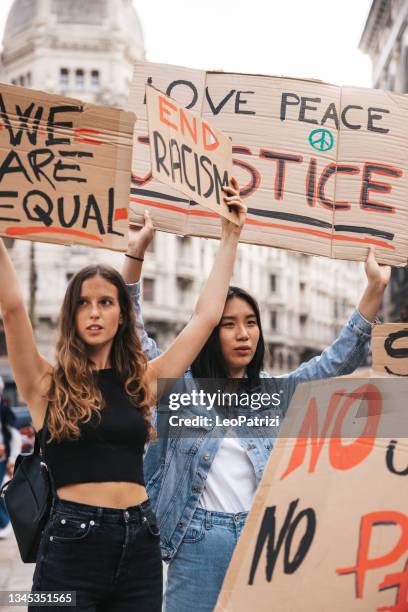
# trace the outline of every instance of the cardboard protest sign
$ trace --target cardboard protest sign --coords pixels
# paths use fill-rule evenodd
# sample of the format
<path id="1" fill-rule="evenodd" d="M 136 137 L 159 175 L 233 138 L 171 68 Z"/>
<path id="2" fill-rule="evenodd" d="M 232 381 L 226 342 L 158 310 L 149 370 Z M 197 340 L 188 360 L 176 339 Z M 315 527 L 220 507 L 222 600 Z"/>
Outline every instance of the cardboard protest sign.
<path id="1" fill-rule="evenodd" d="M 171 187 L 165 187 L 152 178 L 146 117 L 145 83 L 151 83 L 186 108 L 197 113 L 231 138 L 234 170 L 241 186 L 241 194 L 248 209 L 248 219 L 242 235 L 242 241 L 342 259 L 361 260 L 366 258 L 368 245 L 375 246 L 379 262 L 405 266 L 408 259 L 408 134 L 405 128 L 408 117 L 408 96 L 377 90 L 341 87 L 311 81 L 267 76 L 202 71 L 167 65 L 137 62 L 128 106 L 140 119 L 135 129 L 131 197 L 131 219 L 141 224 L 144 207 L 149 209 L 157 228 L 176 233 L 212 237 L 219 237 L 219 219 L 210 212 L 203 213 L 187 198 Z"/>
<path id="2" fill-rule="evenodd" d="M 408 377 L 408 322 L 406 323 L 395 323 L 379 325 L 374 326 L 372 334 L 372 355 L 373 369 L 377 372 L 397 376 L 403 376 Z"/>
<path id="3" fill-rule="evenodd" d="M 215 611 L 220 612 L 270 611 L 291 612 L 298 610 L 305 612 L 407 611 L 408 579 L 408 442 L 407 399 L 408 383 L 405 379 L 369 377 L 363 380 L 342 378 L 302 384 L 297 389 L 282 427 L 281 436 L 273 451 L 230 565 Z"/>
<path id="4" fill-rule="evenodd" d="M 238 224 L 237 214 L 231 212 L 222 198 L 226 195 L 221 188 L 229 184 L 229 179 L 233 176 L 232 163 L 232 148 L 231 141 L 219 129 L 213 128 L 198 116 L 188 111 L 158 90 L 151 86 L 146 86 L 146 93 L 152 172 L 154 178 L 180 191 L 196 202 Z"/>
<path id="5" fill-rule="evenodd" d="M 0 235 L 46 242 L 83 245 L 120 250 L 127 249 L 128 213 L 128 190 L 131 166 L 134 114 L 116 109 L 92 105 L 76 100 L 32 90 L 0 84 Z"/>

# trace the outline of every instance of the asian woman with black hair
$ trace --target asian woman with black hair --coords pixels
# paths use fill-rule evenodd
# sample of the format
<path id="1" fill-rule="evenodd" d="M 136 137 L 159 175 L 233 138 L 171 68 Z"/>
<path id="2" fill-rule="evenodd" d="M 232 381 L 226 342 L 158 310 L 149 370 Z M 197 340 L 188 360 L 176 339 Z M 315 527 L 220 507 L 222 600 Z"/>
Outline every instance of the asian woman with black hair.
<path id="1" fill-rule="evenodd" d="M 198 434 L 161 437 L 149 446 L 145 460 L 145 479 L 161 533 L 162 558 L 169 563 L 165 601 L 165 612 L 208 612 L 213 610 L 234 549 L 275 441 L 276 432 L 265 438 L 265 428 L 242 426 L 222 438 L 214 425 L 200 427 Z M 189 393 L 199 385 L 199 379 L 247 379 L 251 386 L 261 379 L 269 378 L 281 392 L 280 414 L 284 416 L 297 385 L 304 381 L 348 374 L 364 363 L 368 354 L 372 325 L 390 275 L 389 267 L 379 267 L 371 249 L 366 262 L 367 285 L 359 304 L 337 339 L 320 355 L 301 365 L 284 377 L 274 378 L 263 370 L 264 346 L 260 314 L 256 300 L 245 290 L 230 286 L 221 320 L 183 377 L 178 389 Z M 155 343 L 145 332 L 141 313 L 139 281 L 144 253 L 155 232 L 150 217 L 145 212 L 145 226 L 138 232 L 134 232 L 128 255 L 139 257 L 140 261 L 126 257 L 122 273 L 133 296 L 142 348 L 150 360 L 160 353 Z M 207 406 L 194 407 L 194 414 L 208 416 Z"/>

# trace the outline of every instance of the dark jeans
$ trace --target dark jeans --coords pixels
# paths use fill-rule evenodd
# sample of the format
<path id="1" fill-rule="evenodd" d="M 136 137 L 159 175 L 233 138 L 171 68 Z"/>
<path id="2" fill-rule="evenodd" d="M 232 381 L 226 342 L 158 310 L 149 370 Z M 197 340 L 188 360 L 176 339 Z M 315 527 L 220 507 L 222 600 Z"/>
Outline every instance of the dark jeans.
<path id="1" fill-rule="evenodd" d="M 148 501 L 125 510 L 103 508 L 55 499 L 50 519 L 44 531 L 39 549 L 33 581 L 33 591 L 76 591 L 76 608 L 53 606 L 52 610 L 75 610 L 99 612 L 143 612 L 161 612 L 162 602 L 162 564 L 159 543 L 159 533 L 155 516 Z M 45 607 L 33 606 L 27 608 L 32 611 L 45 611 Z"/>

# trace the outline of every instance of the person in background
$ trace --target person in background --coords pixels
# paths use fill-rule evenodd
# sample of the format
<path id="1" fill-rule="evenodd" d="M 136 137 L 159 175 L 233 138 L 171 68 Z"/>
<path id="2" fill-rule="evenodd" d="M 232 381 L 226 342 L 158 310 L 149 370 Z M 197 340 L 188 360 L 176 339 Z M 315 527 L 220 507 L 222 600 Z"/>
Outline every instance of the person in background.
<path id="1" fill-rule="evenodd" d="M 202 427 L 199 436 L 191 437 L 181 434 L 171 439 L 162 436 L 148 447 L 144 463 L 146 484 L 161 531 L 162 558 L 169 563 L 164 608 L 166 612 L 209 612 L 214 609 L 227 569 L 270 454 L 275 444 L 277 432 L 263 427 L 245 426 L 230 429 L 224 437 L 220 437 L 217 427 Z M 199 380 L 234 378 L 245 379 L 256 386 L 263 379 L 269 378 L 271 385 L 281 392 L 280 414 L 284 417 L 297 385 L 302 382 L 348 374 L 367 361 L 372 326 L 390 275 L 389 266 L 380 267 L 376 261 L 374 251 L 370 248 L 365 266 L 367 285 L 358 306 L 336 340 L 318 356 L 303 364 L 283 377 L 275 377 L 263 371 L 264 343 L 259 308 L 254 297 L 238 287 L 230 287 L 221 320 L 181 381 L 178 391 L 190 393 Z M 122 275 L 133 297 L 142 348 L 149 359 L 154 359 L 160 352 L 155 343 L 145 332 L 141 313 L 139 281 L 145 250 L 155 234 L 149 214 L 145 212 L 145 225 L 138 233 L 134 231 L 122 270 Z M 206 405 L 194 414 L 209 415 Z"/>
<path id="2" fill-rule="evenodd" d="M 3 396 L 4 386 L 4 381 L 0 375 L 0 487 L 4 480 L 10 479 L 13 474 L 15 460 L 21 451 L 22 445 L 21 436 L 14 423 L 15 418 L 6 398 Z M 0 539 L 4 539 L 10 536 L 12 531 L 11 525 L 3 499 L 0 496 Z"/>

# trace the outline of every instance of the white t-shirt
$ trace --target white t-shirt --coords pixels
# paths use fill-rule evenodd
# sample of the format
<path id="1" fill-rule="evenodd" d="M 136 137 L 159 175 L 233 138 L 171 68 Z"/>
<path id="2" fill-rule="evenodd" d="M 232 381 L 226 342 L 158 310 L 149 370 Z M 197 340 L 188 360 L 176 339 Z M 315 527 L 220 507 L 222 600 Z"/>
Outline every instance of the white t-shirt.
<path id="1" fill-rule="evenodd" d="M 244 512 L 250 509 L 256 489 L 256 480 L 254 468 L 245 450 L 241 445 L 238 439 L 233 437 L 226 437 L 222 442 L 215 456 L 207 476 L 205 487 L 199 501 L 199 506 L 205 510 L 232 513 Z"/>

